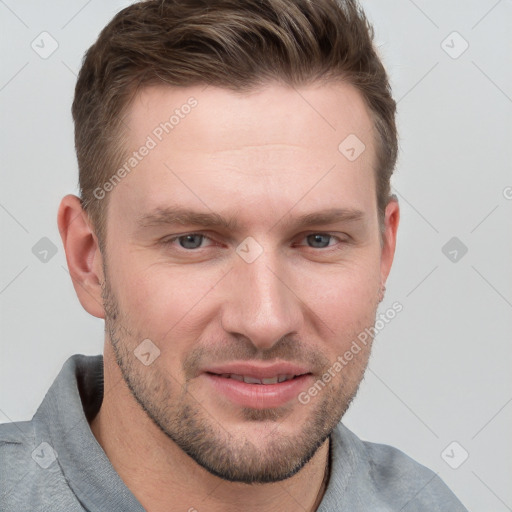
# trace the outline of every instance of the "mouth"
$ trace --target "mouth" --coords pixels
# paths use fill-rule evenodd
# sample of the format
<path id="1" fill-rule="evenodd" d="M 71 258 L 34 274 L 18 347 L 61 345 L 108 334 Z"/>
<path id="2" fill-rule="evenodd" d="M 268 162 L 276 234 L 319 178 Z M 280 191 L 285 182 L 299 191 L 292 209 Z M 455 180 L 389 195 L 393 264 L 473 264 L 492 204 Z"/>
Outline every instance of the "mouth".
<path id="1" fill-rule="evenodd" d="M 233 379 L 239 382 L 243 382 L 247 384 L 270 385 L 289 381 L 300 377 L 305 374 L 298 375 L 290 374 L 284 374 L 276 375 L 271 377 L 263 378 L 259 378 L 249 375 L 231 374 L 227 373 L 223 374 L 218 374 L 207 372 L 211 375 L 215 375 L 219 377 L 229 379 Z"/>
<path id="2" fill-rule="evenodd" d="M 218 368 L 209 368 L 201 374 L 205 379 L 214 396 L 220 395 L 235 405 L 247 408 L 262 409 L 273 408 L 282 406 L 297 398 L 300 392 L 310 385 L 314 375 L 305 368 L 285 363 L 269 366 L 264 366 L 241 364 L 226 365 Z"/>

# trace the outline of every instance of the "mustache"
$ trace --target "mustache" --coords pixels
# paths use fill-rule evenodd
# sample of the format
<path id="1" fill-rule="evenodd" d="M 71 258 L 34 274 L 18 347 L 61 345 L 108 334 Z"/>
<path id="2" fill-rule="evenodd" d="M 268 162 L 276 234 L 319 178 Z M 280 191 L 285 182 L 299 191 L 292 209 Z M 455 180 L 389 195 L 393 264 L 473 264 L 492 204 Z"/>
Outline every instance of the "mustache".
<path id="1" fill-rule="evenodd" d="M 323 373 L 323 369 L 330 367 L 330 361 L 320 350 L 310 346 L 294 336 L 287 336 L 280 338 L 269 350 L 262 350 L 253 345 L 251 341 L 245 337 L 240 336 L 237 340 L 227 340 L 215 341 L 207 340 L 200 342 L 198 346 L 191 350 L 184 359 L 183 366 L 186 378 L 196 377 L 205 367 L 235 361 L 267 361 L 278 360 L 307 366 L 312 373 Z"/>

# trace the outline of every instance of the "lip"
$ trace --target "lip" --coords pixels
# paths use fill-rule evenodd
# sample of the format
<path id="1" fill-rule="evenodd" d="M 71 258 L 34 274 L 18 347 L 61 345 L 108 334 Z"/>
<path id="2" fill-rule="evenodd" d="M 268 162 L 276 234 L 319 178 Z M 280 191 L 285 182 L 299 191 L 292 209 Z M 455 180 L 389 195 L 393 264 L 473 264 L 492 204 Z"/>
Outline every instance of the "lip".
<path id="1" fill-rule="evenodd" d="M 275 363 L 270 365 L 265 364 L 234 362 L 216 366 L 209 367 L 202 370 L 206 373 L 211 373 L 219 375 L 224 374 L 233 374 L 249 376 L 260 379 L 267 378 L 271 378 L 277 375 L 291 374 L 296 375 L 303 375 L 311 372 L 306 367 L 287 362 L 283 362 Z"/>
<path id="2" fill-rule="evenodd" d="M 279 363 L 271 365 L 262 365 L 242 363 L 232 363 L 206 369 L 201 375 L 213 389 L 216 393 L 220 393 L 233 403 L 243 407 L 257 409 L 265 409 L 279 407 L 297 398 L 300 392 L 309 385 L 314 376 L 304 367 L 288 363 Z M 273 384 L 252 384 L 220 376 L 224 374 L 235 374 L 253 377 L 258 379 L 271 378 L 277 375 L 297 375 L 293 379 Z"/>

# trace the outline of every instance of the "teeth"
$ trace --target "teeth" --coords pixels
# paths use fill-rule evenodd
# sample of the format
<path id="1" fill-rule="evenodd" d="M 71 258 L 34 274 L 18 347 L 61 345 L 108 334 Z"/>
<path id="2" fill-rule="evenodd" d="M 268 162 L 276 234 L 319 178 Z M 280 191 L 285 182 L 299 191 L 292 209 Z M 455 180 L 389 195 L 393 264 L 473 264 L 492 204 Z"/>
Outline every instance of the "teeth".
<path id="1" fill-rule="evenodd" d="M 243 380 L 245 383 L 254 384 L 262 384 L 262 381 L 259 379 L 247 376 L 245 376 L 244 375 Z"/>
<path id="2" fill-rule="evenodd" d="M 240 382 L 244 382 L 250 384 L 260 384 L 267 385 L 281 383 L 293 379 L 295 376 L 291 374 L 283 374 L 275 376 L 270 378 L 266 378 L 260 379 L 249 376 L 244 376 L 236 374 L 222 374 L 219 376 L 226 378 L 230 378 Z"/>

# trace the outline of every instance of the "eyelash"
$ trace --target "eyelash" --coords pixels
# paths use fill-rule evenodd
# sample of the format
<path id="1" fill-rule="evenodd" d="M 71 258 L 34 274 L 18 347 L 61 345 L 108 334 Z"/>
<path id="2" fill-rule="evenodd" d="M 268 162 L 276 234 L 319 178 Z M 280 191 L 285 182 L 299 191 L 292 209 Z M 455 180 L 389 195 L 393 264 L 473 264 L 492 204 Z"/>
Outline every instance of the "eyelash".
<path id="1" fill-rule="evenodd" d="M 202 236 L 206 239 L 213 241 L 207 233 L 201 232 L 192 232 L 188 233 L 184 233 L 161 241 L 164 246 L 170 246 L 176 241 L 182 238 L 195 235 Z M 304 234 L 301 238 L 305 238 L 312 235 L 320 235 L 329 236 L 334 239 L 338 239 L 338 243 L 345 244 L 349 243 L 349 240 L 343 239 L 338 236 L 328 232 L 309 232 L 311 233 Z M 336 243 L 335 245 L 319 248 L 304 246 L 310 249 L 313 249 L 325 251 L 332 250 L 336 250 Z M 188 253 L 197 252 L 201 249 L 205 249 L 203 247 L 199 247 L 194 249 L 188 249 L 179 246 L 178 249 Z"/>

